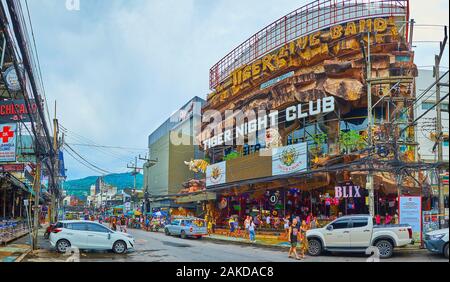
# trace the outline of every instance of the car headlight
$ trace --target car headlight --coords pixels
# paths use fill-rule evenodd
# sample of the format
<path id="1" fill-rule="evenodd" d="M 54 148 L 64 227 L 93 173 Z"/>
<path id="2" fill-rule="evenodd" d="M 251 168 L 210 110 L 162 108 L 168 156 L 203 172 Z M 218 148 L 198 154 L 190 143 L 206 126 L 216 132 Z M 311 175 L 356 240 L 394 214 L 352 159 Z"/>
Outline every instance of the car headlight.
<path id="1" fill-rule="evenodd" d="M 445 235 L 445 233 L 441 233 L 443 234 L 431 235 L 430 236 L 430 240 L 438 240 L 442 239 Z"/>
<path id="2" fill-rule="evenodd" d="M 130 235 L 126 235 L 128 238 L 133 239 L 134 239 L 134 237 Z"/>

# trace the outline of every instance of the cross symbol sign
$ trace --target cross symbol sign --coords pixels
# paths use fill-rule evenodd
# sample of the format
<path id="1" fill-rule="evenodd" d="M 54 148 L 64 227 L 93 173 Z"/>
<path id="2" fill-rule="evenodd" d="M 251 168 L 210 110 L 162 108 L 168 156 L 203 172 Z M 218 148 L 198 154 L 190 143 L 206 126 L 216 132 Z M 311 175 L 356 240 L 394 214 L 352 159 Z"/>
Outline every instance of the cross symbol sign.
<path id="1" fill-rule="evenodd" d="M 14 131 L 11 131 L 11 126 L 4 126 L 2 132 L 0 132 L 0 138 L 2 139 L 2 143 L 8 143 L 10 138 L 13 138 L 14 136 Z"/>

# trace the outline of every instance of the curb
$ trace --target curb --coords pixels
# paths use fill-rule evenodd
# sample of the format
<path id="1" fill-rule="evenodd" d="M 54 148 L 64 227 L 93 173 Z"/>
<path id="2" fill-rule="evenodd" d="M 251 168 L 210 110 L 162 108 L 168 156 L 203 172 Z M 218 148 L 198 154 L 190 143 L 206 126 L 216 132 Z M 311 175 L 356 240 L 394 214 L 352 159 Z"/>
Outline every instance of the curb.
<path id="1" fill-rule="evenodd" d="M 236 241 L 217 238 L 205 237 L 202 238 L 213 241 L 218 241 L 222 242 L 227 243 L 227 242 L 232 244 L 250 246 L 255 246 L 267 248 L 277 249 L 281 250 L 285 250 L 290 247 L 288 246 L 272 245 L 257 243 L 252 243 L 244 241 Z M 426 251 L 426 249 L 414 248 L 395 248 L 395 252 L 407 253 L 424 252 Z"/>
<path id="2" fill-rule="evenodd" d="M 254 243 L 243 241 L 223 240 L 225 239 L 207 237 L 203 237 L 204 239 L 213 241 L 217 241 L 239 245 L 252 246 L 256 246 L 260 247 L 276 249 L 285 250 L 289 247 L 287 246 L 272 245 L 259 243 Z"/>
<path id="3" fill-rule="evenodd" d="M 18 257 L 15 261 L 16 262 L 21 262 L 32 250 L 30 247 L 29 249 Z"/>

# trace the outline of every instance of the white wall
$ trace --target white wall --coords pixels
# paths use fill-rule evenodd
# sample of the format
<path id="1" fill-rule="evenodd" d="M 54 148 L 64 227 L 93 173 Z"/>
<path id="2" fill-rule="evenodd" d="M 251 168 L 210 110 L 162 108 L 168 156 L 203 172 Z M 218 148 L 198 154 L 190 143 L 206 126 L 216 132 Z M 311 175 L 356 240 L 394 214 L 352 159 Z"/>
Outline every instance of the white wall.
<path id="1" fill-rule="evenodd" d="M 435 126 L 436 110 L 434 109 L 429 112 L 421 119 L 418 122 L 416 129 L 416 134 L 419 145 L 419 154 L 422 160 L 427 161 L 437 161 L 437 150 L 433 154 L 432 149 L 435 143 L 430 138 L 430 133 L 435 130 Z M 416 80 L 416 97 L 419 98 L 426 88 L 428 88 L 435 80 L 432 70 L 419 70 L 419 75 Z M 426 102 L 434 104 L 436 101 L 435 88 L 432 89 L 418 101 L 415 113 L 416 118 L 423 114 L 426 110 Z M 449 116 L 448 112 L 442 112 L 441 110 L 443 131 L 447 133 L 449 132 Z M 448 142 L 443 142 L 443 150 L 444 160 L 449 161 L 449 146 Z M 448 87 L 441 87 L 441 98 L 448 93 Z M 440 82 L 445 83 L 449 83 L 448 75 Z M 448 69 L 441 69 L 441 76 L 446 70 Z M 444 102 L 448 104 L 450 99 L 447 98 Z"/>

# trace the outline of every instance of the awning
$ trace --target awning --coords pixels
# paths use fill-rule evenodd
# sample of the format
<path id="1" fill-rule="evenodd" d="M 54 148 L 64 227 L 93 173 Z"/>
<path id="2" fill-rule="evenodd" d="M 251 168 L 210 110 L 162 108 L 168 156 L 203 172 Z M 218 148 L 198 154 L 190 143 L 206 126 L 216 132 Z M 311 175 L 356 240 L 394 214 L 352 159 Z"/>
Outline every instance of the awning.
<path id="1" fill-rule="evenodd" d="M 183 196 L 179 197 L 174 201 L 177 203 L 188 203 L 201 201 L 216 200 L 216 193 L 212 192 L 204 192 L 204 193 L 192 195 Z"/>

